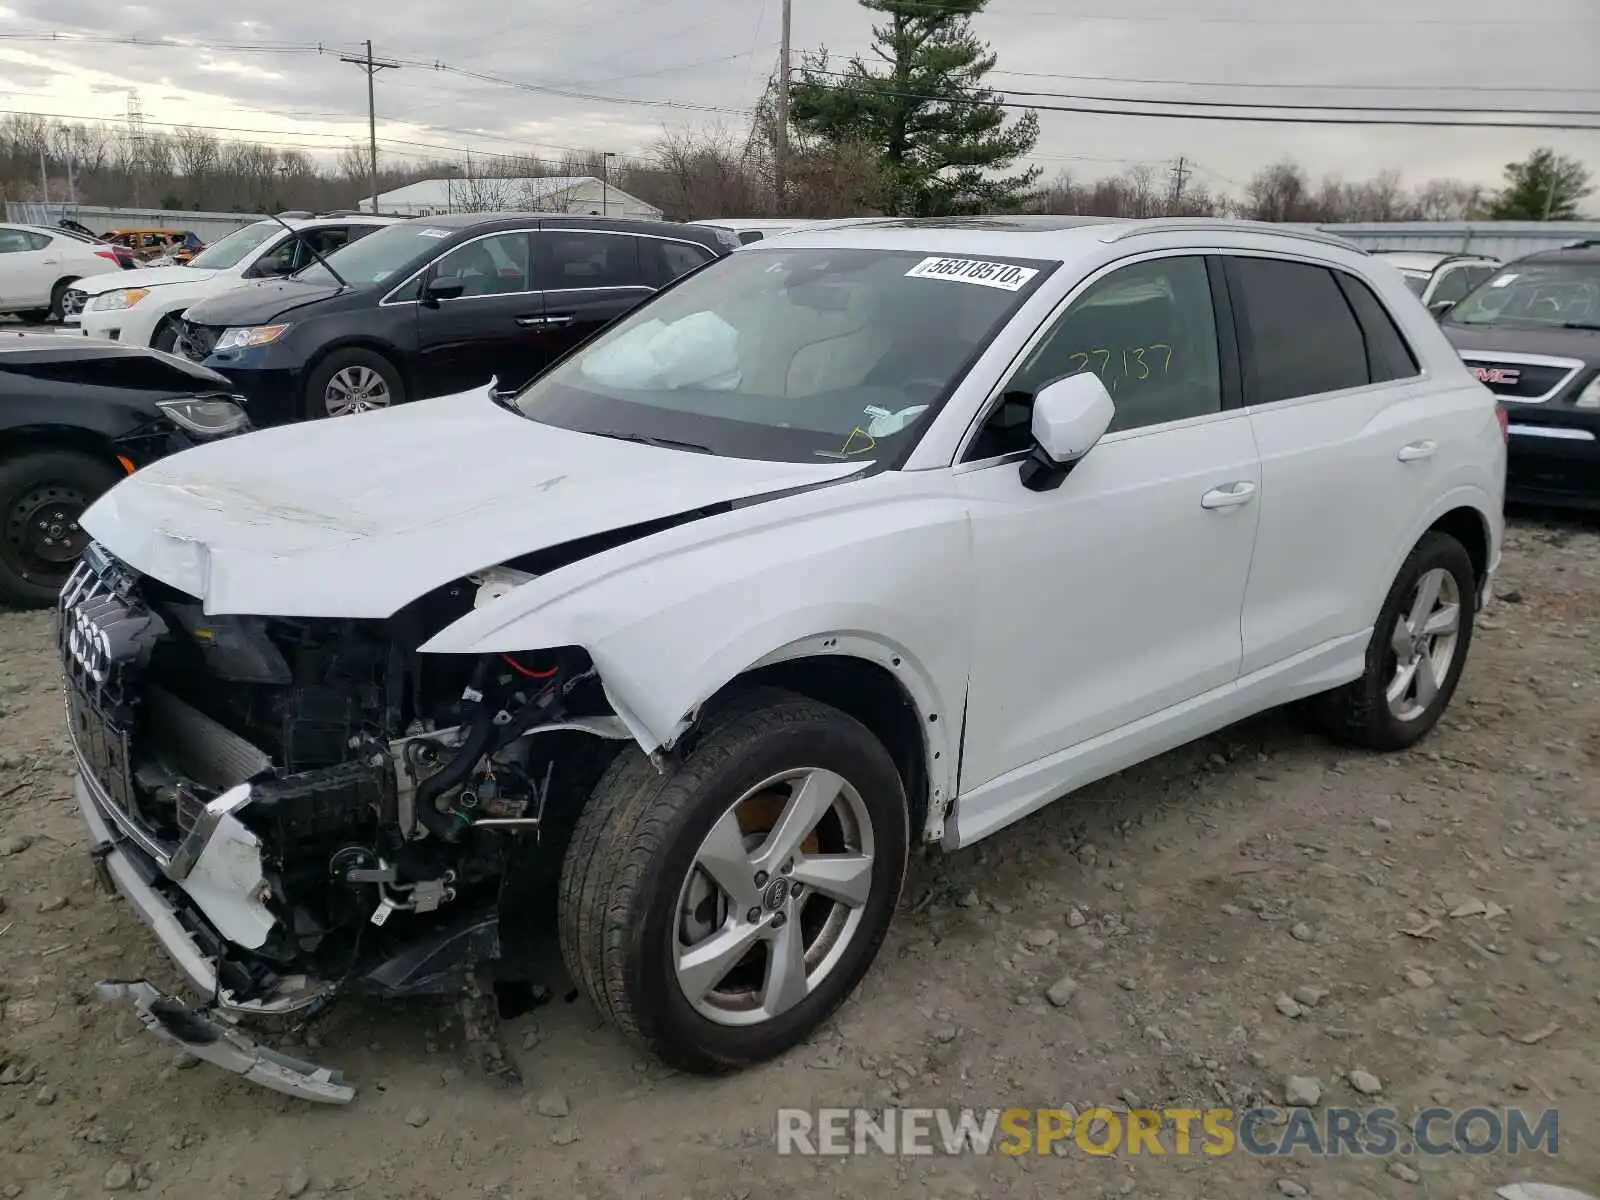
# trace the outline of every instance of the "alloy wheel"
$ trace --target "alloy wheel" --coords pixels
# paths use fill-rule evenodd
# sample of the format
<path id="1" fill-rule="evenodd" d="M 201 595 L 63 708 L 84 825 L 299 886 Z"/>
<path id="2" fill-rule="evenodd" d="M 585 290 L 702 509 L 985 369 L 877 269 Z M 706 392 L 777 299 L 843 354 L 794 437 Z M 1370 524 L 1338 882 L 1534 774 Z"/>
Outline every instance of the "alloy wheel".
<path id="1" fill-rule="evenodd" d="M 1416 720 L 1431 707 L 1450 671 L 1459 643 L 1463 613 L 1459 588 L 1453 573 L 1438 567 L 1421 574 L 1407 606 L 1403 608 L 1391 636 L 1392 671 L 1385 695 L 1389 710 L 1396 719 L 1405 722 Z"/>
<path id="2" fill-rule="evenodd" d="M 388 407 L 391 400 L 389 386 L 381 374 L 367 366 L 353 365 L 341 369 L 330 378 L 326 387 L 324 401 L 328 416 L 340 416 Z"/>
<path id="3" fill-rule="evenodd" d="M 748 790 L 726 810 L 703 839 L 679 894 L 672 949 L 675 977 L 683 995 L 700 1015 L 721 1025 L 748 1026 L 771 1020 L 805 1000 L 838 964 L 860 929 L 873 881 L 874 838 L 870 816 L 858 791 L 838 773 L 819 768 L 801 768 L 776 775 Z"/>

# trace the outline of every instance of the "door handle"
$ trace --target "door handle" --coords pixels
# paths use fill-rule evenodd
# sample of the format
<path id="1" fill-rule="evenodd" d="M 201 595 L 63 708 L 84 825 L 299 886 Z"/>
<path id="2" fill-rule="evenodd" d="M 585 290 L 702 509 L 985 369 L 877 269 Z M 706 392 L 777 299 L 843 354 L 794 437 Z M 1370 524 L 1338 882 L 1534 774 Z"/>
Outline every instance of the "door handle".
<path id="1" fill-rule="evenodd" d="M 572 325 L 576 318 L 573 314 L 549 315 L 544 318 L 544 327 L 549 328 L 560 328 Z"/>
<path id="2" fill-rule="evenodd" d="M 1405 462 L 1417 461 L 1432 457 L 1437 451 L 1437 443 L 1431 440 L 1421 440 L 1404 445 L 1397 453 L 1398 461 Z"/>
<path id="3" fill-rule="evenodd" d="M 1237 481 L 1209 491 L 1202 496 L 1201 503 L 1203 508 L 1212 510 L 1236 507 L 1251 502 L 1257 490 L 1255 483 L 1248 481 Z"/>
<path id="4" fill-rule="evenodd" d="M 541 316 L 526 316 L 515 318 L 515 323 L 522 327 L 531 328 L 543 327 L 546 323 L 546 318 Z"/>

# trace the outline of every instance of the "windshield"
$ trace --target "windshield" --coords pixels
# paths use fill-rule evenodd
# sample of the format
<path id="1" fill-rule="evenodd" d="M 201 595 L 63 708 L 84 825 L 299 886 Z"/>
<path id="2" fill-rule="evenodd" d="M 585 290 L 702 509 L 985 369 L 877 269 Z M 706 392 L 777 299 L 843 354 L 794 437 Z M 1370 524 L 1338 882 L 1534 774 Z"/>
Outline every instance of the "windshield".
<path id="1" fill-rule="evenodd" d="M 702 269 L 640 307 L 527 387 L 513 402 L 516 409 L 536 421 L 582 432 L 681 445 L 726 456 L 784 461 L 891 460 L 910 447 L 986 344 L 1055 265 L 1043 261 L 947 258 L 915 252 L 835 248 L 784 248 L 758 243 Z"/>
<path id="2" fill-rule="evenodd" d="M 1508 265 L 1456 305 L 1448 314 L 1449 323 L 1465 326 L 1552 327 L 1600 328 L 1600 261 L 1544 261 Z"/>
<path id="3" fill-rule="evenodd" d="M 238 265 L 252 252 L 284 228 L 275 222 L 264 221 L 245 226 L 227 235 L 193 258 L 187 265 L 199 269 L 227 269 Z"/>
<path id="4" fill-rule="evenodd" d="M 323 256 L 341 278 L 354 287 L 371 286 L 391 280 L 397 283 L 416 265 L 420 265 L 437 252 L 455 232 L 416 222 L 384 226 Z M 320 263 L 313 262 L 292 276 L 298 281 L 314 283 L 336 283 Z"/>

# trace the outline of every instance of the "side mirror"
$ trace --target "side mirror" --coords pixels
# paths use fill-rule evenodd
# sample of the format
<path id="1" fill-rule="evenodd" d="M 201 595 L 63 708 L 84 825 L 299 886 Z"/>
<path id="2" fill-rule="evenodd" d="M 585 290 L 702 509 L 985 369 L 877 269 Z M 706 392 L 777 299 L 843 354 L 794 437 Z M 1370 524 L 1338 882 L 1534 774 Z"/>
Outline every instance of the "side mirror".
<path id="1" fill-rule="evenodd" d="M 1428 307 L 1429 312 L 1437 319 L 1441 318 L 1455 306 L 1455 301 L 1444 300 L 1430 303 Z"/>
<path id="2" fill-rule="evenodd" d="M 422 292 L 424 305 L 436 308 L 441 301 L 459 298 L 465 293 L 465 282 L 458 278 L 435 278 L 427 283 Z"/>
<path id="3" fill-rule="evenodd" d="M 1022 482 L 1029 490 L 1044 491 L 1056 488 L 1072 469 L 1103 437 L 1116 415 L 1115 404 L 1100 378 L 1086 371 L 1048 383 L 1038 391 L 1034 400 L 1031 422 L 1034 449 L 1022 468 Z"/>

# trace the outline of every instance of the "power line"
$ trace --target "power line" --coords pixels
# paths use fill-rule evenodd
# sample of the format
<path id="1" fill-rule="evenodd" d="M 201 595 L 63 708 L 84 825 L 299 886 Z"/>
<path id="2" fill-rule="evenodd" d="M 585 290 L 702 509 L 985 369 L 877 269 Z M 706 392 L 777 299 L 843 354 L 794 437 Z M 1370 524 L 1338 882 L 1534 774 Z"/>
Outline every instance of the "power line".
<path id="1" fill-rule="evenodd" d="M 1364 114 L 1385 113 L 1426 113 L 1436 115 L 1489 116 L 1494 115 L 1520 116 L 1526 115 L 1600 118 L 1600 109 L 1526 109 L 1512 110 L 1478 107 L 1455 107 L 1439 105 L 1354 105 L 1197 99 L 1145 98 L 999 88 L 996 93 L 1005 96 L 1063 100 L 1085 103 L 1126 104 L 1209 109 L 1232 108 L 1268 109 L 1278 112 L 1340 112 Z M 905 92 L 886 93 L 902 98 L 952 103 L 985 103 L 985 101 L 942 97 Z M 849 72 L 813 70 L 812 74 L 853 81 L 862 78 Z"/>
<path id="2" fill-rule="evenodd" d="M 1415 112 L 1491 115 L 1502 110 L 1418 108 L 1413 110 L 1375 106 L 1270 105 L 1248 102 L 1160 100 L 1003 91 L 994 94 L 1009 96 L 1037 96 L 1081 101 L 1077 104 L 1051 104 L 1016 100 L 937 96 L 904 91 L 874 89 L 879 96 L 941 104 L 962 104 L 1037 111 L 1132 117 L 1154 117 L 1172 120 L 1201 120 L 1316 125 L 1526 129 L 1600 131 L 1600 124 L 1574 124 L 1569 122 L 1457 120 L 1379 115 L 1394 112 Z M 1118 105 L 1170 106 L 1153 111 L 1118 107 L 1082 107 L 1083 103 Z M 1227 113 L 1210 111 L 1219 108 L 1272 108 L 1275 112 Z M 1301 116 L 1299 112 L 1330 112 L 1359 113 L 1365 116 Z M 816 71 L 812 73 L 847 79 L 858 78 L 842 72 Z M 1564 114 L 1600 118 L 1600 111 L 1584 110 Z M 845 84 L 822 85 L 833 91 L 851 90 Z M 1200 108 L 1207 111 L 1172 111 L 1171 105 L 1188 110 Z M 1535 115 L 1518 111 L 1503 115 Z"/>
<path id="3" fill-rule="evenodd" d="M 1166 86 L 1282 90 L 1379 91 L 1410 92 L 1461 92 L 1519 94 L 1600 94 L 1600 88 L 1553 87 L 1545 86 L 1493 86 L 1478 83 L 1451 85 L 1315 83 L 1306 82 L 1280 83 L 1158 79 L 1103 75 L 1065 74 L 997 69 L 991 73 L 998 76 Z"/>
<path id="4" fill-rule="evenodd" d="M 1569 16 L 1527 17 L 1461 17 L 1451 14 L 1434 17 L 1393 18 L 1389 17 L 1296 17 L 1284 18 L 1245 16 L 1199 16 L 1187 14 L 1090 14 L 1056 10 L 999 10 L 984 13 L 985 19 L 1032 19 L 1049 18 L 1057 20 L 1108 23 L 1174 23 L 1219 25 L 1353 27 L 1388 26 L 1546 26 L 1590 23 L 1590 18 Z"/>

